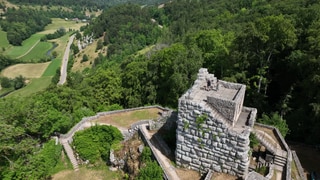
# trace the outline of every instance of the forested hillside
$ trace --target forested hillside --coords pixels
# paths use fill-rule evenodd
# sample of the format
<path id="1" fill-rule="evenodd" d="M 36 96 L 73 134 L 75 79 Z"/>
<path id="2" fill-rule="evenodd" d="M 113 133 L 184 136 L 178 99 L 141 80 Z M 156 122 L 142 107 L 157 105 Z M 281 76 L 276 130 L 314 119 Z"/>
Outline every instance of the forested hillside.
<path id="1" fill-rule="evenodd" d="M 144 5 L 148 4 L 149 5 L 165 2 L 165 0 L 117 0 L 69 0 L 30 0 L 26 2 L 25 0 L 9 0 L 10 2 L 18 4 L 27 4 L 46 5 L 51 5 L 70 6 L 89 7 L 105 8 L 108 7 L 120 4 L 128 3 Z"/>
<path id="2" fill-rule="evenodd" d="M 307 0 L 265 1 L 243 0 L 239 1 L 227 0 L 194 0 L 188 1 L 180 0 L 171 2 L 159 9 L 154 6 L 123 5 L 110 8 L 85 28 L 84 34 L 93 34 L 95 38 L 102 37 L 104 45 L 108 47 L 108 52 L 95 59 L 91 69 L 80 72 L 69 72 L 66 85 L 58 87 L 54 84 L 44 92 L 35 94 L 25 99 L 0 98 L 0 132 L 1 136 L 0 155 L 0 179 L 43 179 L 50 176 L 50 172 L 45 171 L 40 175 L 32 175 L 29 164 L 38 162 L 35 152 L 40 152 L 39 144 L 46 142 L 54 133 L 65 133 L 84 116 L 88 116 L 100 111 L 155 104 L 176 108 L 179 97 L 191 86 L 200 67 L 206 67 L 219 78 L 234 82 L 245 83 L 247 88 L 245 105 L 257 108 L 262 121 L 277 125 L 281 128 L 287 129 L 285 122 L 289 125 L 288 139 L 313 144 L 320 144 L 320 72 L 320 44 L 320 2 Z"/>

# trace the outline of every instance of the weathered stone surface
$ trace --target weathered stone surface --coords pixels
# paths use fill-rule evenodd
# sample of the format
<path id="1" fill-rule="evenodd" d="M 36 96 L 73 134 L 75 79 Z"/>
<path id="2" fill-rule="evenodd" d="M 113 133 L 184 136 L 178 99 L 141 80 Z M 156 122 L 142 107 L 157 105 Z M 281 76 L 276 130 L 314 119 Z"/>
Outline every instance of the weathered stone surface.
<path id="1" fill-rule="evenodd" d="M 181 142 L 182 144 L 184 141 L 184 137 L 182 135 L 178 134 L 177 136 L 177 140 Z"/>
<path id="2" fill-rule="evenodd" d="M 200 90 L 201 87 L 206 84 L 206 80 L 215 77 L 208 73 L 206 69 L 202 69 L 198 76 L 199 78 L 195 81 L 194 86 L 186 95 L 193 98 L 184 98 L 184 94 L 179 100 L 179 109 L 177 134 L 181 134 L 177 136 L 177 146 L 176 155 L 177 165 L 185 165 L 197 170 L 201 168 L 207 169 L 209 168 L 219 172 L 223 171 L 232 174 L 240 175 L 246 172 L 248 157 L 248 142 L 249 133 L 245 131 L 234 131 L 231 124 L 234 124 L 233 120 L 242 108 L 242 104 L 244 96 L 245 86 L 238 84 L 234 84 L 222 81 L 219 81 L 219 84 L 215 84 L 214 90 Z M 208 114 L 208 118 L 201 126 L 202 130 L 198 128 L 196 122 L 196 118 L 203 113 Z M 243 88 L 237 92 L 237 93 L 226 98 L 220 98 L 210 94 L 217 92 L 221 88 L 225 90 L 221 91 L 221 97 L 235 90 L 234 92 L 240 88 Z M 184 124 L 182 118 L 190 123 L 188 130 L 183 130 Z M 196 96 L 202 96 L 202 93 L 211 95 L 200 97 L 192 97 L 194 91 L 199 91 Z M 219 119 L 222 115 L 228 119 L 228 123 L 223 119 Z M 238 167 L 240 163 L 243 167 Z M 204 98 L 208 101 L 203 101 Z M 213 84 L 218 82 L 214 81 Z"/>
<path id="3" fill-rule="evenodd" d="M 221 172 L 221 166 L 217 165 L 213 165 L 212 168 L 215 172 Z"/>
<path id="4" fill-rule="evenodd" d="M 182 150 L 186 152 L 190 152 L 190 148 L 186 147 L 187 146 L 182 146 Z"/>
<path id="5" fill-rule="evenodd" d="M 193 163 L 197 165 L 200 165 L 202 163 L 197 159 L 193 159 L 192 162 Z"/>
<path id="6" fill-rule="evenodd" d="M 210 164 L 206 163 L 203 162 L 202 165 L 203 167 L 208 168 L 210 167 Z"/>
<path id="7" fill-rule="evenodd" d="M 183 155 L 181 159 L 185 161 L 186 162 L 191 162 L 192 159 L 190 157 Z"/>

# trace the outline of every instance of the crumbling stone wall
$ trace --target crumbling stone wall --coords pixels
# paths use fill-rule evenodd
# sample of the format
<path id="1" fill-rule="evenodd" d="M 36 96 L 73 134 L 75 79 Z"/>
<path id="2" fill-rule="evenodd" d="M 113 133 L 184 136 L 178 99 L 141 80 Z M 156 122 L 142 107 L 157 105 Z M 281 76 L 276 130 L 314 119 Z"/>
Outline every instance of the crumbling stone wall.
<path id="1" fill-rule="evenodd" d="M 210 106 L 205 106 L 184 98 L 180 98 L 179 103 L 179 111 L 177 125 L 177 135 L 176 162 L 178 166 L 185 166 L 202 172 L 206 172 L 210 169 L 216 172 L 222 172 L 238 176 L 246 176 L 249 164 L 249 141 L 250 129 L 249 127 L 240 132 L 235 132 L 231 126 L 220 120 L 216 119 Z M 200 122 L 199 118 L 206 119 Z M 255 116 L 254 112 L 251 116 Z"/>

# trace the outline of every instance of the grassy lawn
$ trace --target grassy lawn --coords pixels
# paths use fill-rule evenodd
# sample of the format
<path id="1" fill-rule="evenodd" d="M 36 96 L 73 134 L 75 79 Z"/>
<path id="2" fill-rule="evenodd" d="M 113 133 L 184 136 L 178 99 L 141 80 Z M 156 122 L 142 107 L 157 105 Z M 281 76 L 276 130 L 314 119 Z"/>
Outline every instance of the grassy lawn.
<path id="1" fill-rule="evenodd" d="M 5 69 L 1 72 L 1 75 L 6 77 L 13 78 L 17 77 L 17 76 L 21 75 L 27 78 L 37 78 L 41 77 L 44 72 L 47 68 L 49 66 L 50 62 L 45 62 L 47 63 L 28 64 L 19 64 L 13 65 Z"/>
<path id="2" fill-rule="evenodd" d="M 0 91 L 0 95 L 2 95 L 11 91 L 15 89 L 13 88 L 1 88 Z"/>
<path id="3" fill-rule="evenodd" d="M 32 46 L 39 42 L 40 38 L 44 35 L 42 34 L 34 34 L 29 38 L 23 41 L 22 46 L 10 46 L 6 52 L 6 55 L 10 56 L 12 58 L 16 58 L 20 56 L 22 56 L 27 53 Z"/>
<path id="4" fill-rule="evenodd" d="M 9 46 L 9 43 L 7 39 L 7 33 L 1 30 L 0 31 L 0 49 L 1 47 L 0 52 L 1 52 L 3 47 L 6 48 Z"/>
<path id="5" fill-rule="evenodd" d="M 18 59 L 21 60 L 24 62 L 39 62 L 40 59 L 44 59 L 48 57 L 46 54 L 48 50 L 49 51 L 52 48 L 53 44 L 49 42 L 39 42 L 29 53 L 22 57 Z"/>
<path id="6" fill-rule="evenodd" d="M 9 94 L 8 97 L 26 97 L 36 92 L 38 92 L 44 90 L 50 85 L 51 81 L 51 77 L 40 77 L 42 78 L 31 79 L 31 82 L 25 87 L 14 92 Z"/>
<path id="7" fill-rule="evenodd" d="M 104 123 L 113 125 L 118 126 L 129 128 L 131 124 L 132 124 L 138 121 L 143 120 L 151 119 L 155 119 L 159 117 L 159 112 L 161 112 L 163 111 L 157 108 L 151 108 L 149 109 L 145 109 L 132 111 L 124 112 L 113 114 L 108 115 L 101 117 L 95 121 L 99 123 Z"/>
<path id="8" fill-rule="evenodd" d="M 53 59 L 47 68 L 42 75 L 42 77 L 53 76 L 55 75 L 57 68 L 58 70 L 61 65 L 61 60 L 57 59 Z"/>

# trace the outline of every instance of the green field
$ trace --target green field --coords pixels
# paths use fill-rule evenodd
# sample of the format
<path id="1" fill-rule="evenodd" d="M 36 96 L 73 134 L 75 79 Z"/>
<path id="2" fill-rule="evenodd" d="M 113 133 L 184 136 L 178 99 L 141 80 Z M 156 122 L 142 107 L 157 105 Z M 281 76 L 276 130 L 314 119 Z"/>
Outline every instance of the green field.
<path id="1" fill-rule="evenodd" d="M 0 30 L 0 54 L 2 50 L 1 46 L 7 46 L 4 54 L 12 58 L 16 58 L 25 62 L 36 62 L 45 57 L 48 50 L 52 49 L 52 42 L 59 45 L 54 49 L 58 54 L 57 58 L 52 60 L 51 62 L 40 78 L 31 78 L 31 82 L 27 86 L 23 88 L 13 92 L 8 95 L 9 97 L 16 96 L 26 97 L 36 92 L 41 91 L 48 87 L 50 85 L 52 77 L 56 74 L 57 69 L 59 69 L 61 65 L 61 59 L 63 55 L 70 36 L 73 32 L 69 32 L 63 37 L 45 42 L 40 41 L 41 37 L 46 34 L 53 33 L 58 29 L 62 27 L 66 28 L 67 32 L 69 29 L 78 30 L 82 26 L 86 24 L 82 23 L 77 23 L 74 21 L 65 21 L 64 19 L 52 18 L 52 24 L 47 25 L 44 31 L 37 33 L 33 35 L 22 43 L 22 46 L 12 46 L 6 41 L 1 40 L 6 38 L 6 33 Z M 30 71 L 30 69 L 22 69 L 16 73 L 19 73 L 26 71 Z"/>
<path id="2" fill-rule="evenodd" d="M 29 38 L 24 41 L 23 40 L 22 46 L 11 46 L 6 50 L 5 54 L 12 58 L 19 58 L 19 57 L 24 55 L 36 44 L 40 41 L 40 38 L 44 35 L 42 34 L 34 34 Z"/>
<path id="3" fill-rule="evenodd" d="M 49 51 L 52 47 L 53 46 L 52 43 L 48 42 L 39 42 L 29 53 L 22 57 L 18 59 L 21 60 L 24 62 L 39 62 L 40 59 L 44 59 L 49 57 L 46 55 L 47 51 Z"/>
<path id="4" fill-rule="evenodd" d="M 7 39 L 7 33 L 1 30 L 0 31 L 0 48 L 1 46 L 0 52 L 1 52 L 3 47 L 6 48 L 9 46 L 9 43 Z"/>
<path id="5" fill-rule="evenodd" d="M 51 81 L 51 77 L 40 77 L 42 78 L 31 79 L 31 81 L 27 86 L 23 88 L 13 92 L 8 95 L 8 97 L 26 97 L 34 93 L 44 90 L 50 85 Z"/>
<path id="6" fill-rule="evenodd" d="M 69 30 L 69 28 L 75 30 L 79 30 L 81 26 L 83 26 L 87 24 L 85 23 L 78 23 L 74 21 L 70 20 L 67 21 L 63 19 L 57 18 L 52 18 L 52 23 L 46 26 L 44 30 L 44 31 L 38 33 L 41 34 L 46 34 L 53 33 L 57 30 L 61 28 L 65 28 L 68 32 Z"/>
<path id="7" fill-rule="evenodd" d="M 59 59 L 53 59 L 51 63 L 49 65 L 45 71 L 42 75 L 42 77 L 54 76 L 56 72 L 57 68 L 58 70 L 61 65 L 61 60 Z"/>

